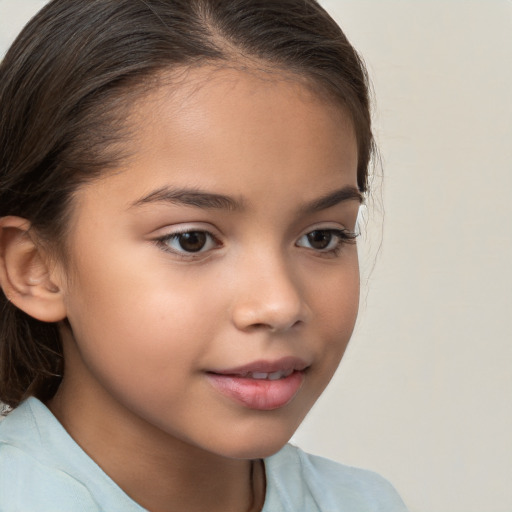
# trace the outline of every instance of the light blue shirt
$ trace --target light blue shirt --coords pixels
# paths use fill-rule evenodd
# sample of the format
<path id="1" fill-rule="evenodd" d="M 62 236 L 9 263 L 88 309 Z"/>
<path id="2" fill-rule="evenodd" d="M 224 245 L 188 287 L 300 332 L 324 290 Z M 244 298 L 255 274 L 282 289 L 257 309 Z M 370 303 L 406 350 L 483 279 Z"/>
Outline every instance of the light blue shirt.
<path id="1" fill-rule="evenodd" d="M 35 398 L 29 398 L 0 422 L 0 512 L 141 512 L 145 510 L 124 493 L 74 441 L 45 405 Z M 326 459 L 310 455 L 291 445 L 286 445 L 281 451 L 265 460 L 267 489 L 263 512 L 406 512 L 405 506 L 390 484 L 375 473 L 342 465 Z"/>

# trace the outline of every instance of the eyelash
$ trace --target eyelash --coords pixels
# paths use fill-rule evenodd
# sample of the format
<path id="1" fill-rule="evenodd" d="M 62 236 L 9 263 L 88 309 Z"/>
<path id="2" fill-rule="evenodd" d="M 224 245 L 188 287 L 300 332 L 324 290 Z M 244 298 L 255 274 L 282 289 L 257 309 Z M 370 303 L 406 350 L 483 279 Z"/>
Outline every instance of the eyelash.
<path id="1" fill-rule="evenodd" d="M 186 229 L 186 230 L 170 233 L 156 239 L 155 241 L 164 251 L 169 252 L 183 259 L 193 259 L 198 257 L 204 253 L 219 247 L 223 244 L 221 241 L 211 233 L 205 230 L 199 229 Z M 170 248 L 170 243 L 174 241 L 180 243 L 180 238 L 192 234 L 198 234 L 206 237 L 206 244 L 212 244 L 215 246 L 205 250 L 202 246 L 198 251 L 185 251 L 182 246 L 182 250 Z"/>
<path id="2" fill-rule="evenodd" d="M 157 238 L 154 240 L 164 251 L 169 252 L 183 259 L 193 259 L 204 253 L 208 252 L 222 246 L 222 242 L 214 235 L 206 230 L 197 229 L 188 229 L 181 231 L 173 232 Z M 302 235 L 296 243 L 296 247 L 302 247 L 315 252 L 323 256 L 330 256 L 334 257 L 339 254 L 344 245 L 355 244 L 358 234 L 347 229 L 340 229 L 327 228 L 323 229 L 316 229 Z M 197 251 L 186 251 L 182 246 L 181 249 L 171 248 L 169 243 L 176 241 L 181 247 L 180 239 L 186 235 L 191 235 L 193 234 L 205 237 L 205 245 L 201 246 Z M 326 234 L 337 239 L 333 247 L 329 247 L 332 241 L 330 238 L 326 249 L 319 249 L 312 247 L 308 248 L 298 243 L 303 239 L 307 239 L 311 242 L 310 237 L 314 234 Z M 213 247 L 203 248 L 213 243 Z"/>
<path id="3" fill-rule="evenodd" d="M 300 238 L 296 245 L 300 246 L 298 242 L 304 238 L 308 238 L 317 233 L 327 234 L 331 237 L 337 239 L 334 246 L 327 249 L 318 249 L 312 248 L 310 249 L 323 256 L 329 256 L 334 257 L 338 256 L 344 245 L 352 245 L 356 243 L 356 238 L 358 237 L 358 233 L 345 229 L 323 228 L 325 229 L 319 228 L 321 229 L 316 229 L 305 234 Z M 332 240 L 331 238 L 328 244 L 328 248 Z"/>

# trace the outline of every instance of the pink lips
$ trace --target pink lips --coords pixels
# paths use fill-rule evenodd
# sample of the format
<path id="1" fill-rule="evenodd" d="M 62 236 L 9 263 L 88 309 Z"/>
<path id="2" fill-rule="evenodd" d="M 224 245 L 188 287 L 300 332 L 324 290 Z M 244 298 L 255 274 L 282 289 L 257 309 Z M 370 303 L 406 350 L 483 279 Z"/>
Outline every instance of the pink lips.
<path id="1" fill-rule="evenodd" d="M 304 380 L 304 370 L 308 367 L 305 362 L 292 356 L 272 362 L 266 361 L 257 361 L 240 367 L 218 371 L 207 372 L 207 376 L 211 384 L 221 393 L 248 408 L 263 411 L 276 409 L 284 406 L 290 402 L 299 390 Z"/>

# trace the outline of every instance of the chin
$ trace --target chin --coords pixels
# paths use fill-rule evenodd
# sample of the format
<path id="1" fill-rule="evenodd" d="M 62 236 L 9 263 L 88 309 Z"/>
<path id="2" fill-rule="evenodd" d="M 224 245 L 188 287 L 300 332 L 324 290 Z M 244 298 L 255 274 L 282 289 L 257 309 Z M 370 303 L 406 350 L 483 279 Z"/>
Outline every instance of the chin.
<path id="1" fill-rule="evenodd" d="M 233 445 L 223 451 L 222 455 L 228 458 L 239 459 L 263 459 L 273 455 L 283 448 L 283 446 L 287 443 L 289 439 L 280 440 L 272 439 L 265 440 L 261 439 L 256 440 L 251 443 L 239 444 L 241 446 Z"/>
<path id="2" fill-rule="evenodd" d="M 215 451 L 218 453 L 230 458 L 243 459 L 260 459 L 268 457 L 277 453 L 288 442 L 299 426 L 300 422 L 294 422 L 290 426 L 290 422 L 277 421 L 256 422 L 250 427 L 246 425 L 245 428 L 241 427 L 234 432 L 227 434 L 225 438 L 221 440 Z"/>

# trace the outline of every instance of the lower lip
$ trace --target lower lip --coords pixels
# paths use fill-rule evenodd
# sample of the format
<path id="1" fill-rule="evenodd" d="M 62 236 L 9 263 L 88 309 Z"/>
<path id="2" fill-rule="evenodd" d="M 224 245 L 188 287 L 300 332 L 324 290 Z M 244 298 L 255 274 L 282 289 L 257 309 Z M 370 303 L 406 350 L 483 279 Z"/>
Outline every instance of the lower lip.
<path id="1" fill-rule="evenodd" d="M 286 378 L 276 380 L 256 379 L 240 377 L 230 375 L 212 374 L 208 374 L 209 380 L 212 384 L 219 392 L 250 409 L 266 411 L 277 409 L 286 405 L 293 399 L 299 390 L 304 380 L 304 371 L 295 371 Z"/>

